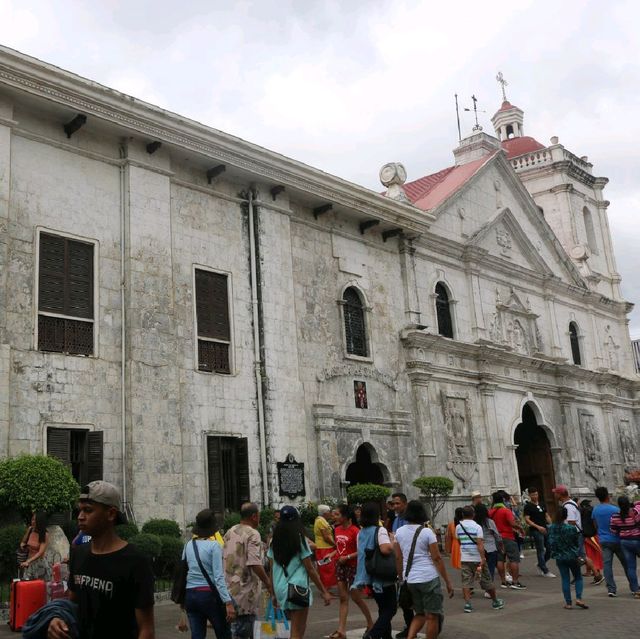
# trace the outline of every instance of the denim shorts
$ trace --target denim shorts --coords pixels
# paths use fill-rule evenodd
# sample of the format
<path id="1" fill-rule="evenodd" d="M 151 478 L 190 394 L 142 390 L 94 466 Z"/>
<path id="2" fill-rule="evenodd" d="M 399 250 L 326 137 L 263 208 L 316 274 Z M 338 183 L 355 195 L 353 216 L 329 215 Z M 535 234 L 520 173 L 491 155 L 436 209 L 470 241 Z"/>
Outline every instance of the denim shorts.
<path id="1" fill-rule="evenodd" d="M 257 616 L 253 614 L 246 615 L 239 615 L 230 623 L 232 639 L 253 639 L 254 622 L 256 621 Z"/>

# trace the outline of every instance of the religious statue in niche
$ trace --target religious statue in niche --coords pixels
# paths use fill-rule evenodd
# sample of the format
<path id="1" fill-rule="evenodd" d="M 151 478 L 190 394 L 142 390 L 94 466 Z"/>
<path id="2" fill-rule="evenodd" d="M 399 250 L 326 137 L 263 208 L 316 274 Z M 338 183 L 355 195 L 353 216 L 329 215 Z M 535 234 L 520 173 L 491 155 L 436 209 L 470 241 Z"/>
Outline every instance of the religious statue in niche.
<path id="1" fill-rule="evenodd" d="M 520 299 L 516 292 L 511 288 L 510 295 L 506 302 L 501 297 L 500 290 L 496 288 L 496 311 L 489 318 L 489 337 L 492 342 L 524 355 L 532 355 L 541 352 L 542 347 L 541 334 L 537 324 L 538 315 L 532 311 L 530 302 L 527 298 L 525 305 Z"/>
<path id="2" fill-rule="evenodd" d="M 368 409 L 367 391 L 366 386 L 366 382 L 355 380 L 354 383 L 354 391 L 355 407 L 361 409 Z"/>
<path id="3" fill-rule="evenodd" d="M 634 445 L 628 420 L 621 420 L 619 428 L 621 446 L 625 468 L 631 468 L 636 466 L 636 448 Z"/>
<path id="4" fill-rule="evenodd" d="M 618 352 L 617 354 L 618 347 L 615 343 L 612 336 L 609 336 L 605 344 L 609 362 L 608 361 L 610 370 L 618 370 L 619 365 Z"/>
<path id="5" fill-rule="evenodd" d="M 586 472 L 592 476 L 597 481 L 601 481 L 605 473 L 601 444 L 599 435 L 596 428 L 593 415 L 582 410 L 579 414 L 579 419 L 586 460 Z"/>
<path id="6" fill-rule="evenodd" d="M 453 396 L 442 393 L 443 412 L 447 437 L 448 460 L 447 467 L 465 484 L 471 480 L 476 469 L 476 463 L 473 452 L 473 444 L 470 414 L 467 397 Z"/>

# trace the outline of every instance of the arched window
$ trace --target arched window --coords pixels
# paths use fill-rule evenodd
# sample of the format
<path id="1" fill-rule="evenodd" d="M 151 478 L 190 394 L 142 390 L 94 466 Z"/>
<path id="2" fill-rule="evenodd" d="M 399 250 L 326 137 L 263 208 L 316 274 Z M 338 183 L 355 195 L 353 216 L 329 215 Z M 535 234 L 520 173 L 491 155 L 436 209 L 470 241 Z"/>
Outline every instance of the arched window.
<path id="1" fill-rule="evenodd" d="M 366 334 L 365 313 L 364 305 L 361 296 L 355 288 L 349 287 L 344 291 L 343 298 L 343 312 L 345 329 L 346 349 L 348 354 L 366 357 L 368 356 L 368 346 Z"/>
<path id="2" fill-rule="evenodd" d="M 507 139 L 511 139 L 515 136 L 513 127 L 510 123 L 506 128 Z"/>
<path id="3" fill-rule="evenodd" d="M 569 322 L 569 333 L 570 341 L 573 363 L 579 366 L 581 365 L 581 357 L 579 339 L 578 330 L 577 326 L 575 322 Z"/>
<path id="4" fill-rule="evenodd" d="M 597 253 L 598 251 L 594 224 L 591 212 L 585 207 L 583 210 L 583 216 L 586 235 L 587 243 L 592 253 Z"/>
<path id="5" fill-rule="evenodd" d="M 449 295 L 444 284 L 439 282 L 435 286 L 437 319 L 438 327 L 438 333 L 444 337 L 453 338 L 453 326 L 451 314 Z"/>

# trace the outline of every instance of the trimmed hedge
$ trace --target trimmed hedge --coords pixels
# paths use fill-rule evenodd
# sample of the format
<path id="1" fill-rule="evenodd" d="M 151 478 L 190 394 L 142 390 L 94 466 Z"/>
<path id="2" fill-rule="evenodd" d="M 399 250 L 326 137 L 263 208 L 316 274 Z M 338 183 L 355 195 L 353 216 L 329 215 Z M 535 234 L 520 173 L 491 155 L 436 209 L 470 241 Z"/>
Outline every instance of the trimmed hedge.
<path id="1" fill-rule="evenodd" d="M 129 541 L 140 533 L 138 526 L 134 523 L 127 523 L 116 526 L 116 532 L 119 537 L 124 540 Z"/>
<path id="2" fill-rule="evenodd" d="M 79 486 L 66 466 L 58 460 L 45 455 L 23 455 L 0 461 L 0 508 L 13 508 L 19 511 L 25 521 L 29 520 L 33 511 L 42 510 L 49 514 L 66 511 L 72 508 L 79 496 Z"/>
<path id="3" fill-rule="evenodd" d="M 177 522 L 169 519 L 159 519 L 149 519 L 142 527 L 141 532 L 161 536 L 168 536 L 176 538 L 181 538 L 181 532 L 180 527 Z"/>
<path id="4" fill-rule="evenodd" d="M 161 538 L 157 535 L 145 533 L 141 533 L 129 539 L 129 543 L 136 546 L 140 551 L 152 561 L 153 561 L 160 556 L 162 549 L 162 543 Z"/>
<path id="5" fill-rule="evenodd" d="M 0 579 L 6 581 L 17 575 L 17 568 L 16 551 L 26 530 L 25 526 L 20 524 L 14 524 L 0 528 Z"/>
<path id="6" fill-rule="evenodd" d="M 181 559 L 184 544 L 183 540 L 170 535 L 163 535 L 159 537 L 161 544 L 160 554 L 156 556 L 154 563 L 154 570 L 156 577 L 171 579 L 174 576 L 177 566 Z"/>
<path id="7" fill-rule="evenodd" d="M 391 490 L 388 487 L 376 484 L 366 483 L 361 484 L 357 484 L 348 487 L 347 492 L 348 503 L 351 505 L 361 505 L 367 502 L 374 502 L 378 503 L 385 500 L 391 494 Z"/>

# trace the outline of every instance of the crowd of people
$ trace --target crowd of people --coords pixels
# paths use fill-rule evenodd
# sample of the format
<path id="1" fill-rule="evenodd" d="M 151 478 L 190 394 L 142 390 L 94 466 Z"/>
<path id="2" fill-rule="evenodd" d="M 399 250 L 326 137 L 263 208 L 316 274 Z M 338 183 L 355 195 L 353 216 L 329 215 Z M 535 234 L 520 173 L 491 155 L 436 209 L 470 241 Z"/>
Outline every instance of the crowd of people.
<path id="1" fill-rule="evenodd" d="M 312 532 L 305 530 L 298 510 L 290 504 L 279 509 L 266 544 L 259 533 L 260 509 L 255 503 L 242 504 L 240 522 L 221 535 L 213 511 L 206 509 L 197 515 L 191 538 L 183 547 L 184 597 L 179 600 L 189 624 L 179 623 L 179 630 L 190 629 L 193 639 L 203 639 L 210 624 L 218 639 L 252 639 L 263 614 L 264 591 L 274 618 L 285 621 L 292 639 L 303 639 L 313 598 L 312 583 L 326 606 L 338 600 L 338 622 L 328 639 L 345 639 L 351 603 L 367 628 L 363 639 L 392 639 L 392 619 L 401 609 L 405 628 L 394 636 L 398 639 L 414 639 L 424 628 L 427 639 L 437 638 L 444 624 L 444 597 L 454 597 L 454 586 L 422 502 L 396 492 L 386 505 L 370 502 L 354 510 L 349 505 L 319 506 Z M 633 504 L 623 495 L 613 506 L 607 489 L 601 486 L 594 491 L 599 503 L 593 509 L 588 499 L 576 504 L 565 485 L 553 489 L 558 501 L 553 520 L 535 488 L 529 488 L 522 504 L 502 490 L 494 493 L 489 508 L 480 493 L 474 493 L 470 504 L 457 509 L 446 533 L 445 546 L 452 568 L 459 571 L 464 613 L 472 613 L 482 591 L 489 607 L 498 611 L 504 607 L 499 588 L 524 590 L 519 569 L 526 529 L 535 548 L 538 574 L 553 579 L 548 563 L 553 557 L 559 573 L 565 608 L 585 608 L 583 566 L 593 577 L 593 584 L 605 582 L 610 598 L 618 595 L 612 567 L 614 555 L 623 565 L 632 595 L 640 600 L 636 564 L 640 551 L 640 502 Z M 78 522 L 81 534 L 91 537 L 91 543 L 78 545 L 70 557 L 69 599 L 39 612 L 32 624 L 45 624 L 47 639 L 122 637 L 154 639 L 153 575 L 148 561 L 139 550 L 117 537 L 116 526 L 122 519 L 119 494 L 113 485 L 100 481 L 86 485 L 80 498 Z M 24 567 L 36 566 L 48 538 L 35 516 L 21 543 L 28 551 Z M 378 611 L 372 613 L 366 598 L 374 599 Z"/>

